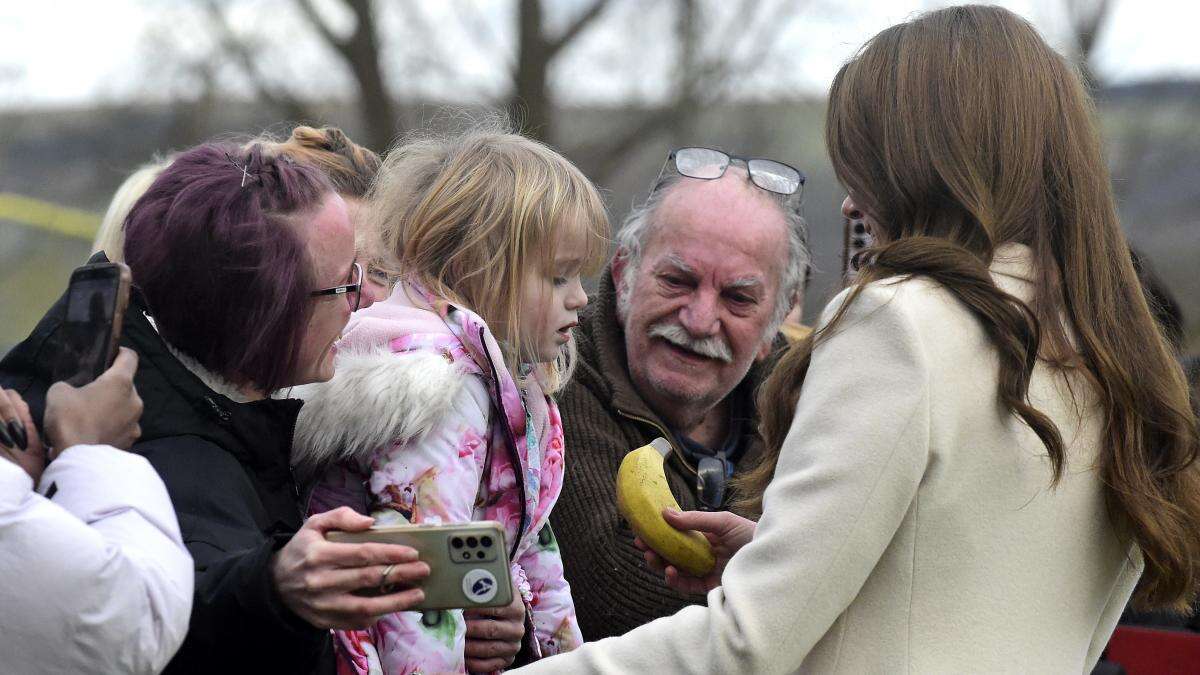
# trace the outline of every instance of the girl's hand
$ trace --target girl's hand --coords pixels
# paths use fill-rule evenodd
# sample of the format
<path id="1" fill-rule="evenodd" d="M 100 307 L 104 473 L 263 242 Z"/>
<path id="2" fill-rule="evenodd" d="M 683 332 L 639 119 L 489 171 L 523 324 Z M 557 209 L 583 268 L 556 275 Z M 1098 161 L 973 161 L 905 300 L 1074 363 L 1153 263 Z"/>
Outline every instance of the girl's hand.
<path id="1" fill-rule="evenodd" d="M 753 538 L 756 527 L 755 522 L 729 512 L 703 512 L 697 511 L 681 512 L 664 508 L 663 515 L 668 524 L 680 530 L 695 530 L 701 532 L 709 541 L 716 557 L 716 564 L 711 572 L 703 577 L 696 577 L 677 569 L 639 539 L 635 539 L 635 544 L 643 553 L 648 565 L 657 572 L 663 573 L 666 584 L 670 587 L 685 593 L 702 594 L 721 584 L 721 576 L 728 562 L 738 550 Z"/>
<path id="2" fill-rule="evenodd" d="M 521 648 L 525 632 L 525 605 L 519 590 L 514 587 L 513 600 L 508 606 L 499 608 L 471 609 L 464 611 L 466 623 L 465 667 L 470 673 L 487 673 L 504 670 L 513 663 Z"/>
<path id="3" fill-rule="evenodd" d="M 19 394 L 12 390 L 0 390 L 0 455 L 22 468 L 32 478 L 35 488 L 46 466 L 46 453 L 30 414 L 28 406 Z"/>

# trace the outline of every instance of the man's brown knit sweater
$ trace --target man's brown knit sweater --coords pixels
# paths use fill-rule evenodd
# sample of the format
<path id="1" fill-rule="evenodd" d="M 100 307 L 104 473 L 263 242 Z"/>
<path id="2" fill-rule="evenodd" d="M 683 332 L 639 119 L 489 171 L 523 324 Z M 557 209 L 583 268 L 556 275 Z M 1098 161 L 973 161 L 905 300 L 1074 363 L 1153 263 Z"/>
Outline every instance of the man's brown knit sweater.
<path id="1" fill-rule="evenodd" d="M 670 615 L 689 604 L 705 603 L 704 597 L 676 593 L 645 565 L 641 552 L 633 546 L 633 534 L 616 509 L 615 478 L 624 454 L 661 436 L 675 443 L 666 423 L 637 394 L 628 373 L 623 332 L 616 319 L 615 293 L 610 271 L 605 272 L 593 303 L 585 310 L 576 333 L 580 360 L 573 379 L 558 396 L 566 442 L 566 472 L 561 496 L 551 515 L 551 523 L 560 545 L 566 578 L 570 582 L 580 627 L 586 640 L 591 641 L 623 633 L 662 616 Z M 696 470 L 677 446 L 665 465 L 670 488 L 684 510 L 697 509 Z M 761 441 L 754 437 L 737 466 L 739 473 L 756 464 L 762 455 Z M 731 395 L 751 397 L 762 374 L 757 364 Z M 756 412 L 748 429 L 757 429 Z M 754 411 L 750 400 L 743 409 Z"/>

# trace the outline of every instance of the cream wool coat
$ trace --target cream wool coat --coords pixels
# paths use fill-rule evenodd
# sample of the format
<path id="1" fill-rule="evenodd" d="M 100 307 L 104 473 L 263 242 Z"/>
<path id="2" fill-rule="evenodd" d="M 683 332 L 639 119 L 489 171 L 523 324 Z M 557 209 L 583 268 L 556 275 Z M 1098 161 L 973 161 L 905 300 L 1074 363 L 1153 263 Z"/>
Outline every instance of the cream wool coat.
<path id="1" fill-rule="evenodd" d="M 978 322 L 949 292 L 928 280 L 900 278 L 871 283 L 852 306 L 838 331 L 817 347 L 754 539 L 729 562 L 721 586 L 708 593 L 708 607 L 692 606 L 630 632 L 533 665 L 527 672 L 682 673 L 1087 673 L 1096 662 L 1143 568 L 1137 548 L 1120 538 L 1106 512 L 1101 480 L 1092 467 L 1100 449 L 1102 422 L 1081 379 L 1071 383 L 1085 397 L 1076 409 L 1061 377 L 1039 363 L 1030 386 L 1030 401 L 1055 421 L 1069 449 L 1062 483 L 1051 489 L 1051 468 L 1043 446 L 1028 427 L 1001 407 L 997 397 L 998 360 Z M 1029 249 L 1010 245 L 999 251 L 991 272 L 998 285 L 1025 300 L 1031 296 Z M 824 322 L 845 299 L 843 293 L 825 311 Z"/>

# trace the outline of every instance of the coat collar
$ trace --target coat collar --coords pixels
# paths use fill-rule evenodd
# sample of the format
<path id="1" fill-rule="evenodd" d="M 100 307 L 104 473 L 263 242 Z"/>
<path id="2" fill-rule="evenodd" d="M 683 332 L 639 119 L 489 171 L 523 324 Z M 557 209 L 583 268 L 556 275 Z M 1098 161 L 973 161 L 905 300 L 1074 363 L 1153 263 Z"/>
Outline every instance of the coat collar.
<path id="1" fill-rule="evenodd" d="M 205 368 L 201 363 L 170 344 L 166 339 L 162 338 L 163 346 L 191 373 L 212 391 L 238 403 L 247 403 L 253 400 L 242 393 L 237 385 L 220 375 Z M 158 328 L 152 316 L 145 313 L 146 320 L 157 333 Z"/>
<path id="2" fill-rule="evenodd" d="M 139 365 L 135 383 L 146 405 L 141 421 L 142 435 L 139 442 L 186 435 L 198 436 L 219 445 L 272 486 L 291 480 L 288 461 L 294 426 L 302 402 L 294 399 L 269 399 L 247 402 L 235 400 L 209 386 L 200 375 L 208 374 L 218 386 L 222 380 L 201 367 L 202 374 L 191 371 L 174 353 L 151 323 L 147 311 L 138 294 L 132 294 L 124 324 L 122 342 L 139 352 Z"/>
<path id="3" fill-rule="evenodd" d="M 1036 270 L 1034 266 L 1032 250 L 1029 246 L 1011 241 L 996 248 L 989 270 L 996 285 L 1006 292 L 1026 302 L 1032 299 L 1034 284 L 1036 280 Z"/>
<path id="4" fill-rule="evenodd" d="M 992 273 L 1006 276 L 1030 283 L 1034 282 L 1035 274 L 1032 249 L 1024 244 L 1011 242 L 998 246 L 993 255 L 992 262 L 989 269 Z"/>

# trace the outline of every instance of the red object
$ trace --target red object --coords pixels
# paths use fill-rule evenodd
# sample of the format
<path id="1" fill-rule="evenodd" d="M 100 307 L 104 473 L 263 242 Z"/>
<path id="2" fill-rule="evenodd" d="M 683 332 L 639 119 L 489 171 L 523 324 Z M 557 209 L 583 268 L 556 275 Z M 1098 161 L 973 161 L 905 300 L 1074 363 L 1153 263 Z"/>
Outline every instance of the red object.
<path id="1" fill-rule="evenodd" d="M 1118 626 L 1108 643 L 1106 659 L 1120 664 L 1129 675 L 1200 675 L 1200 633 L 1173 630 Z"/>

